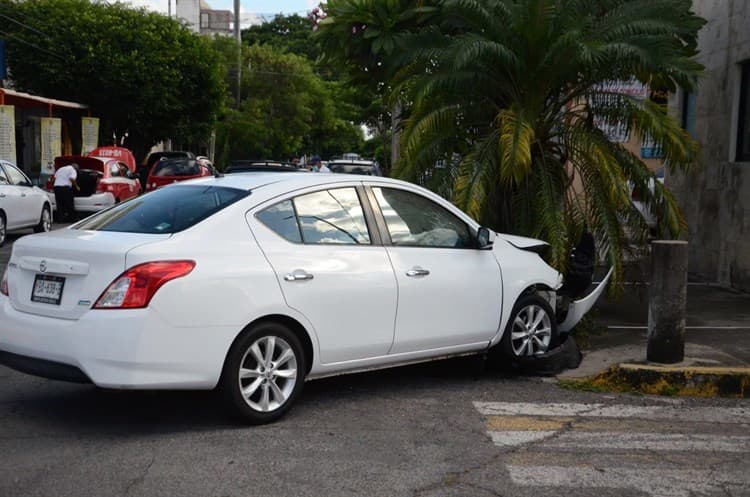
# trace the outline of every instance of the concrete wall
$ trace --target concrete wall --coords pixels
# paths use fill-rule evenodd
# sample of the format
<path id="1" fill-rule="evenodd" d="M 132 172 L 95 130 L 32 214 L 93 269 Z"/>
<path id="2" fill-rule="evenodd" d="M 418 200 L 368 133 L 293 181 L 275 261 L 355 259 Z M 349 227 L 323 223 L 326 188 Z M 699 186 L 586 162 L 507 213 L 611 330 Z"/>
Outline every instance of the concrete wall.
<path id="1" fill-rule="evenodd" d="M 709 281 L 750 292 L 750 162 L 736 162 L 736 152 L 740 81 L 740 63 L 750 60 L 750 0 L 693 0 L 693 10 L 708 21 L 699 35 L 700 62 L 707 68 L 696 93 L 695 139 L 702 145 L 702 162 L 694 172 L 687 175 L 667 174 L 666 184 L 675 194 L 688 222 L 690 247 L 689 271 Z M 680 104 L 682 95 L 676 95 L 670 101 L 670 110 L 678 116 L 681 112 Z"/>
<path id="2" fill-rule="evenodd" d="M 176 17 L 188 23 L 192 30 L 197 33 L 200 31 L 200 0 L 176 0 Z"/>

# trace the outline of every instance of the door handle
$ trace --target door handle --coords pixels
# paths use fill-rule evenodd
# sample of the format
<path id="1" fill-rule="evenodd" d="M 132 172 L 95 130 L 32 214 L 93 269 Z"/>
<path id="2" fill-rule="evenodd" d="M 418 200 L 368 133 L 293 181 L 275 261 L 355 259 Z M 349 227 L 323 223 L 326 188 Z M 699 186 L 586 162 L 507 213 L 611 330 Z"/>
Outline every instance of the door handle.
<path id="1" fill-rule="evenodd" d="M 408 277 L 426 276 L 430 274 L 430 270 L 424 269 L 418 266 L 416 266 L 409 270 L 405 272 Z"/>
<path id="2" fill-rule="evenodd" d="M 6 197 L 6 194 L 2 193 L 0 193 L 0 198 L 2 198 Z"/>
<path id="3" fill-rule="evenodd" d="M 26 194 L 25 193 L 21 193 L 21 197 L 26 197 Z"/>
<path id="4" fill-rule="evenodd" d="M 291 282 L 296 281 L 311 280 L 315 277 L 313 275 L 303 270 L 296 270 L 291 273 L 286 274 L 284 277 L 285 280 Z"/>

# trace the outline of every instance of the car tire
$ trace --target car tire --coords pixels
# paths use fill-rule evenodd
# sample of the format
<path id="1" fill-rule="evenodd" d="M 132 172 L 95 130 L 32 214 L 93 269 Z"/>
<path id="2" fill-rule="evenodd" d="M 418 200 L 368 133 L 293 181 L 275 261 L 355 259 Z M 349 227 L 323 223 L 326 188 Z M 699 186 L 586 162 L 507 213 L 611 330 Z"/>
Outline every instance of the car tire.
<path id="1" fill-rule="evenodd" d="M 0 213 L 0 248 L 4 245 L 7 233 L 7 226 L 5 217 L 3 213 Z"/>
<path id="2" fill-rule="evenodd" d="M 541 355 L 552 349 L 558 343 L 558 330 L 554 312 L 548 302 L 540 296 L 532 294 L 526 294 L 521 296 L 515 304 L 501 341 L 501 349 L 506 356 L 516 359 Z"/>
<path id="3" fill-rule="evenodd" d="M 220 388 L 229 409 L 237 417 L 248 424 L 263 424 L 272 422 L 282 417 L 290 408 L 302 390 L 306 368 L 306 364 L 303 349 L 297 336 L 284 326 L 274 322 L 265 322 L 252 327 L 237 338 L 230 349 L 225 362 L 220 383 Z"/>
<path id="4" fill-rule="evenodd" d="M 34 233 L 48 232 L 51 230 L 52 220 L 52 215 L 50 206 L 47 204 L 45 204 L 42 210 L 39 223 L 34 227 Z"/>

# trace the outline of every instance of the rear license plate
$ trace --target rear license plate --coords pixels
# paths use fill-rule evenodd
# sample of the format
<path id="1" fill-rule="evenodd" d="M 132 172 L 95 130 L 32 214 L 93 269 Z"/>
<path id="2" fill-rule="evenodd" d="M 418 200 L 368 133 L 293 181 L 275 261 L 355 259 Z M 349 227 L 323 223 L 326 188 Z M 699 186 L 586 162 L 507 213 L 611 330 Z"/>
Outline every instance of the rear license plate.
<path id="1" fill-rule="evenodd" d="M 33 302 L 37 302 L 56 305 L 60 305 L 65 279 L 66 278 L 56 276 L 37 274 L 35 278 L 31 299 Z"/>

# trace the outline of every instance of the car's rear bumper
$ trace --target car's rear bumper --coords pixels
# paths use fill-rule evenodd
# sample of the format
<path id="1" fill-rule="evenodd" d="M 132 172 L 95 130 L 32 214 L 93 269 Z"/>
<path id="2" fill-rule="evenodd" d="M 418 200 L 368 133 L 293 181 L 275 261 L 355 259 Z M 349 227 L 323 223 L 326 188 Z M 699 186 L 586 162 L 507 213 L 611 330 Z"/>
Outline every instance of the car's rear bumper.
<path id="1" fill-rule="evenodd" d="M 115 197 L 109 192 L 100 192 L 87 197 L 74 197 L 74 206 L 76 211 L 83 212 L 97 212 L 107 208 L 115 204 Z M 54 210 L 57 209 L 54 192 L 47 192 L 48 197 Z"/>
<path id="2" fill-rule="evenodd" d="M 169 325 L 152 309 L 122 310 L 90 310 L 78 320 L 52 318 L 21 312 L 14 309 L 7 297 L 0 295 L 0 353 L 4 353 L 0 362 L 27 373 L 71 381 L 90 381 L 101 387 L 131 389 L 212 389 L 217 384 L 228 347 L 237 331 L 224 328 L 177 328 Z"/>

